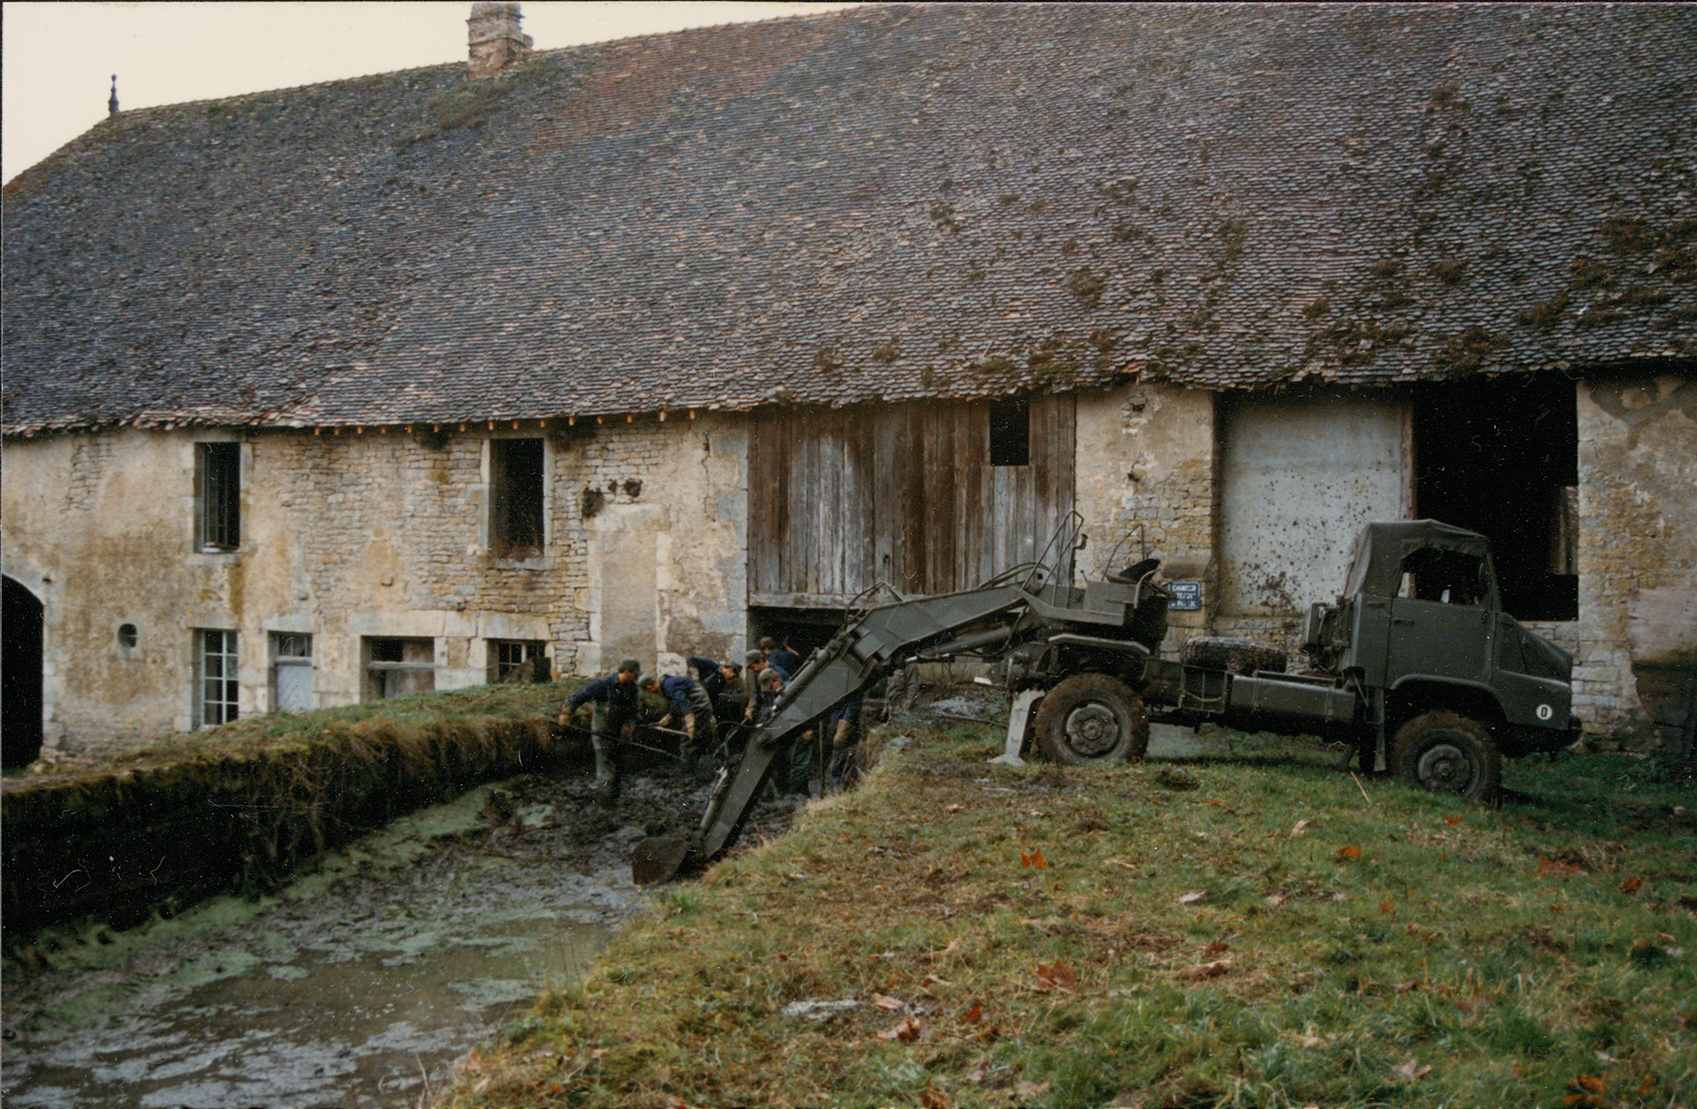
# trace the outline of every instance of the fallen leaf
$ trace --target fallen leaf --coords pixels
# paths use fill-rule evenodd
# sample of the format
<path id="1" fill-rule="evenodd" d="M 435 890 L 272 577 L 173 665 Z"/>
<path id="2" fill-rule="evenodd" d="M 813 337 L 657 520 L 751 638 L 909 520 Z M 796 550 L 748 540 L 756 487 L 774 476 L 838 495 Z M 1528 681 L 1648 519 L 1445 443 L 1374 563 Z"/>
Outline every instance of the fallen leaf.
<path id="1" fill-rule="evenodd" d="M 1135 869 L 1135 865 L 1120 859 L 1111 858 L 1104 861 L 1106 865 L 1114 865 L 1129 871 Z"/>
<path id="2" fill-rule="evenodd" d="M 1192 904 L 1200 901 L 1204 899 L 1207 894 L 1203 891 L 1191 891 L 1181 895 L 1178 899 L 1179 903 L 1184 904 Z"/>
<path id="3" fill-rule="evenodd" d="M 1040 848 L 1030 853 L 1021 852 L 1021 866 L 1039 869 L 1046 868 L 1049 864 L 1045 861 Z"/>
<path id="4" fill-rule="evenodd" d="M 951 804 L 945 807 L 945 812 L 954 813 L 965 811 L 966 806 L 959 804 Z"/>
<path id="5" fill-rule="evenodd" d="M 1411 1058 L 1403 1064 L 1393 1069 L 1394 1074 L 1410 1081 L 1416 1081 L 1434 1069 L 1429 1065 L 1422 1065 L 1416 1060 Z"/>
<path id="6" fill-rule="evenodd" d="M 1309 819 L 1303 819 L 1296 822 L 1291 829 L 1289 835 L 1294 838 L 1305 834 L 1308 828 L 1312 826 L 1313 821 Z"/>
<path id="7" fill-rule="evenodd" d="M 1221 939 L 1210 943 L 1206 949 L 1206 953 L 1210 955 L 1220 954 L 1225 951 L 1229 950 L 1229 944 Z"/>
<path id="8" fill-rule="evenodd" d="M 1228 811 L 1232 811 L 1230 806 L 1226 802 L 1215 799 L 1205 799 L 1202 800 L 1204 804 L 1222 809 Z"/>
<path id="9" fill-rule="evenodd" d="M 974 1024 L 979 1023 L 982 1017 L 982 1010 L 981 1005 L 976 1004 L 970 1009 L 960 1016 L 960 1020 L 964 1023 Z"/>
<path id="10" fill-rule="evenodd" d="M 921 1038 L 927 1030 L 923 1019 L 915 1016 L 909 1016 L 897 1025 L 877 1034 L 879 1038 L 888 1040 L 904 1042 L 912 1042 Z"/>
<path id="11" fill-rule="evenodd" d="M 1380 911 L 1391 916 L 1395 914 L 1395 907 L 1393 903 L 1389 901 L 1381 901 L 1379 904 Z"/>
<path id="12" fill-rule="evenodd" d="M 1359 848 L 1352 845 L 1346 845 L 1338 849 L 1336 853 L 1337 858 L 1351 860 L 1360 858 L 1362 854 Z"/>
<path id="13" fill-rule="evenodd" d="M 1271 907 L 1276 908 L 1282 905 L 1286 901 L 1286 896 L 1281 893 L 1276 893 L 1267 896 L 1263 899 L 1265 903 Z"/>
<path id="14" fill-rule="evenodd" d="M 1054 990 L 1065 993 L 1072 993 L 1076 991 L 1077 981 L 1075 973 L 1058 959 L 1056 962 L 1047 966 L 1039 963 L 1036 972 L 1038 991 Z"/>
<path id="15" fill-rule="evenodd" d="M 921 1092 L 920 1103 L 923 1109 L 950 1109 L 950 1103 L 943 1093 L 934 1089 L 929 1085 Z"/>
<path id="16" fill-rule="evenodd" d="M 1459 815 L 1452 815 L 1445 816 L 1445 822 L 1447 825 L 1454 826 L 1465 823 L 1465 818 Z"/>
<path id="17" fill-rule="evenodd" d="M 1589 1093 L 1596 1094 L 1603 1094 L 1606 1090 L 1606 1083 L 1603 1077 L 1580 1074 L 1573 1081 L 1574 1085 Z"/>
<path id="18" fill-rule="evenodd" d="M 906 1007 L 906 1003 L 894 997 L 873 992 L 870 999 L 871 1004 L 878 1009 L 890 1012 L 900 1011 Z"/>
<path id="19" fill-rule="evenodd" d="M 1182 981 L 1200 981 L 1220 976 L 1229 970 L 1233 962 L 1232 958 L 1228 957 L 1204 964 L 1183 969 L 1176 972 L 1175 977 Z"/>
<path id="20" fill-rule="evenodd" d="M 1621 892 L 1626 893 L 1634 892 L 1642 887 L 1644 880 L 1640 877 L 1633 877 L 1624 881 L 1620 887 Z"/>
<path id="21" fill-rule="evenodd" d="M 1328 1042 L 1320 1037 L 1308 1034 L 1299 1034 L 1295 1036 L 1295 1040 L 1299 1046 L 1310 1048 L 1321 1046 Z"/>
<path id="22" fill-rule="evenodd" d="M 939 976 L 932 974 L 925 977 L 920 984 L 920 989 L 926 989 L 934 985 L 939 985 L 947 987 L 953 985 L 952 982 Z"/>
<path id="23" fill-rule="evenodd" d="M 1571 877 L 1584 873 L 1583 868 L 1575 864 L 1554 860 L 1540 856 L 1537 872 L 1541 874 L 1558 877 Z"/>
<path id="24" fill-rule="evenodd" d="M 1052 1082 L 1047 1080 L 1039 1084 L 1026 1081 L 1020 1082 L 1017 1087 L 1017 1092 L 1019 1096 L 1028 1098 L 1041 1096 L 1051 1088 Z"/>

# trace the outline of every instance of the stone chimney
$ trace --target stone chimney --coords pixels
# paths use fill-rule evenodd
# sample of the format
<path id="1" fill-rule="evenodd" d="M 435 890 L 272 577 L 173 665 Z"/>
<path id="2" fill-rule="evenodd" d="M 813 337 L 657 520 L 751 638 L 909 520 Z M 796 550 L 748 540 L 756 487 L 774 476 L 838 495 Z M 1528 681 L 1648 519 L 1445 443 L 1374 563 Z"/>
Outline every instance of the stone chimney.
<path id="1" fill-rule="evenodd" d="M 515 2 L 478 2 L 472 4 L 468 21 L 469 77 L 473 79 L 495 77 L 522 61 L 532 48 L 532 38 L 520 32 L 520 4 Z"/>

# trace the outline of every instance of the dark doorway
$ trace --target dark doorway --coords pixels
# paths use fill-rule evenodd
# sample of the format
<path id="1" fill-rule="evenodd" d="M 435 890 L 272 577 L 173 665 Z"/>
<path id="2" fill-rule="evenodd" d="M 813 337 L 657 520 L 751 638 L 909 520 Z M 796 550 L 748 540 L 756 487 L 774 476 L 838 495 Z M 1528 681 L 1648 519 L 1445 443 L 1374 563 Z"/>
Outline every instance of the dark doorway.
<path id="1" fill-rule="evenodd" d="M 0 719 L 0 760 L 6 768 L 22 767 L 38 757 L 42 746 L 43 688 L 43 605 L 28 589 L 10 577 L 3 578 L 3 643 L 0 647 Z"/>
<path id="2" fill-rule="evenodd" d="M 1417 394 L 1414 423 L 1417 514 L 1481 533 L 1490 539 L 1505 611 L 1523 620 L 1572 620 L 1578 617 L 1577 573 L 1574 563 L 1577 538 L 1577 440 L 1576 385 L 1558 372 L 1530 377 L 1483 379 L 1425 387 Z"/>

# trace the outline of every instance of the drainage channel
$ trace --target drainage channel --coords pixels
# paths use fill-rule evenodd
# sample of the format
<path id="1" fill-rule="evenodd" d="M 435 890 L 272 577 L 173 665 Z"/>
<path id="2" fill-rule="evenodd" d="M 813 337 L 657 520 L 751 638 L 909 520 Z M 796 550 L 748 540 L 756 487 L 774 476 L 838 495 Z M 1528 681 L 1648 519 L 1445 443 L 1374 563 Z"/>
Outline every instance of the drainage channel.
<path id="1" fill-rule="evenodd" d="M 668 771 L 633 778 L 614 807 L 595 806 L 587 780 L 529 775 L 474 790 L 457 801 L 411 814 L 323 859 L 315 870 L 258 902 L 227 896 L 124 933 L 95 930 L 39 948 L 42 962 L 5 966 L 1 1096 L 7 1106 L 271 1107 L 418 1105 L 448 1080 L 455 1059 L 527 1011 L 538 989 L 579 977 L 619 922 L 643 904 L 629 877 L 629 849 L 641 837 L 687 828 L 706 801 L 706 785 Z"/>

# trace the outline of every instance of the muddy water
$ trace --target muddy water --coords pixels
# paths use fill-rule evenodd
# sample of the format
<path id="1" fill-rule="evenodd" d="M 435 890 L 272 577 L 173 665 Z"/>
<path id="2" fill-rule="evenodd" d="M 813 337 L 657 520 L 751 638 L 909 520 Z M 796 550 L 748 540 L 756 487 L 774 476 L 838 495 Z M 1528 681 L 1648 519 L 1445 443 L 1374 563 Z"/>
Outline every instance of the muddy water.
<path id="1" fill-rule="evenodd" d="M 644 904 L 629 878 L 629 848 L 640 837 L 687 827 L 706 799 L 703 785 L 661 772 L 634 779 L 617 805 L 607 811 L 592 804 L 587 781 L 524 776 L 398 821 L 324 860 L 319 869 L 260 902 L 224 898 L 129 932 L 91 931 L 45 954 L 51 967 L 5 967 L 0 1095 L 8 1107 L 109 1106 L 170 1107 L 415 1105 L 447 1079 L 453 1060 L 527 1011 L 537 988 L 578 976 L 618 922 Z"/>

